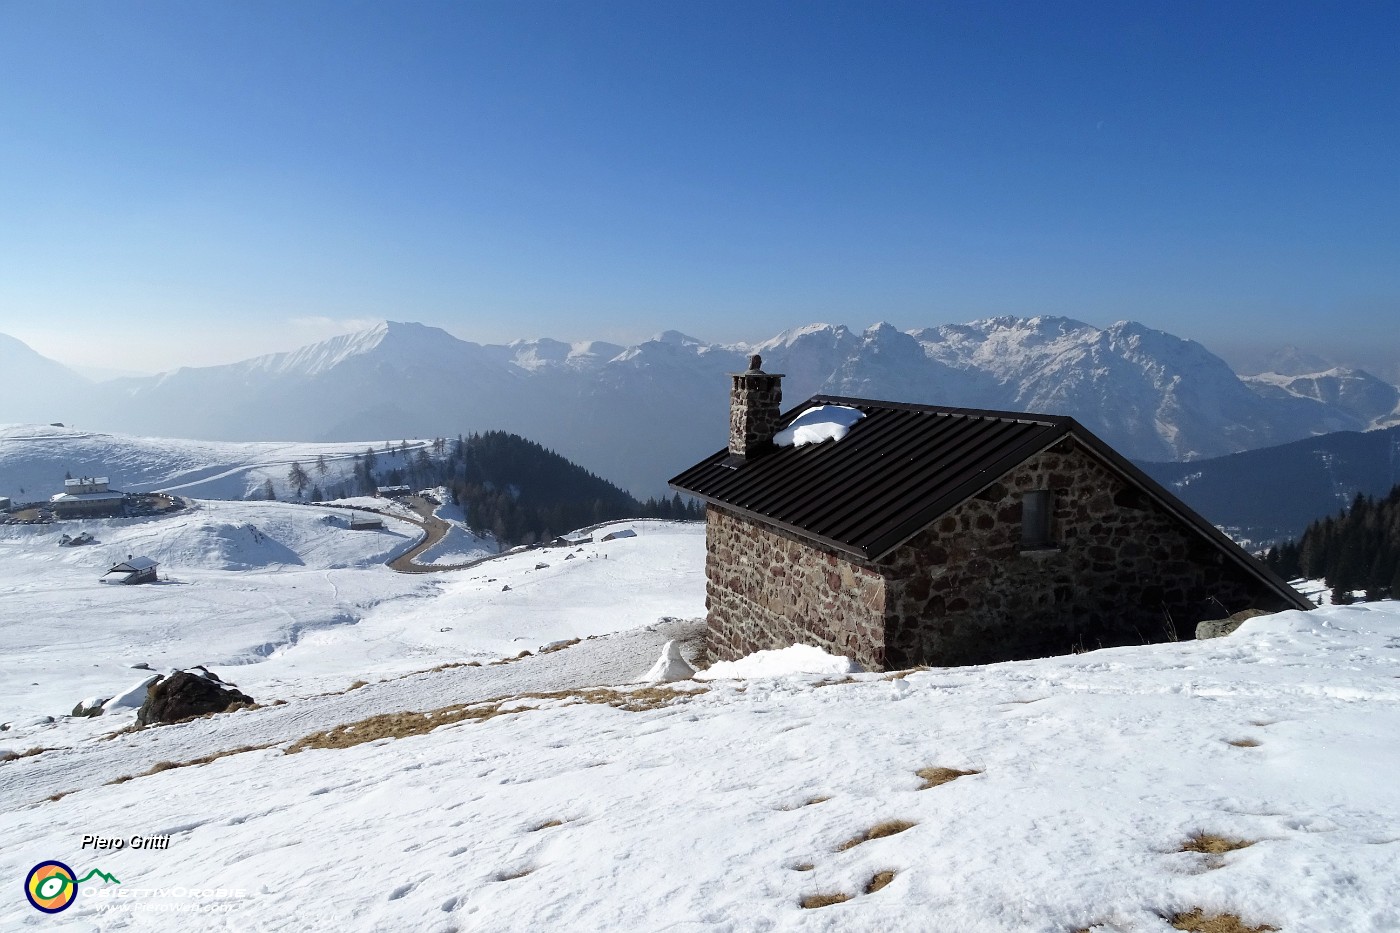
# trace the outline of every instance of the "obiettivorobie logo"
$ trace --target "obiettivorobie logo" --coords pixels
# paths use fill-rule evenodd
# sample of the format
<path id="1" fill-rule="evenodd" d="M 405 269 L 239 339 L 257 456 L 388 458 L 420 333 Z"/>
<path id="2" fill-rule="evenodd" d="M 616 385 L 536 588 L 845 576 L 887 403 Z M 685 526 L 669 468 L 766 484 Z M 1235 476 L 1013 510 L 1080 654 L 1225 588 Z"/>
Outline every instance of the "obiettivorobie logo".
<path id="1" fill-rule="evenodd" d="M 25 880 L 25 894 L 30 904 L 36 909 L 44 913 L 55 914 L 67 909 L 76 900 L 79 884 L 85 883 L 96 877 L 108 883 L 121 884 L 116 877 L 94 867 L 80 879 L 70 867 L 56 859 L 39 863 L 31 869 Z"/>

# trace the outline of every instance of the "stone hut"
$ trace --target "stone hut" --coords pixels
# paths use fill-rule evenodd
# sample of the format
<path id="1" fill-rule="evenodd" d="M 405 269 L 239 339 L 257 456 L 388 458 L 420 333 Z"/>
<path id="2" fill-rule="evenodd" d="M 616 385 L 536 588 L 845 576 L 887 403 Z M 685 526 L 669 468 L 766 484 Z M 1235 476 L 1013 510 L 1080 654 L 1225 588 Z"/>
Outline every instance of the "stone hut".
<path id="1" fill-rule="evenodd" d="M 103 582 L 107 582 L 105 577 L 116 574 L 113 582 L 125 584 L 157 583 L 158 563 L 148 557 L 139 557 L 129 556 L 127 560 L 114 565 L 103 577 Z"/>
<path id="2" fill-rule="evenodd" d="M 1105 443 L 1069 417 L 908 404 L 819 395 L 782 414 L 780 374 L 766 374 L 755 356 L 748 372 L 732 374 L 729 445 L 671 480 L 672 487 L 707 503 L 708 648 L 711 660 L 731 660 L 756 651 L 804 643 L 852 658 L 872 670 L 985 663 L 1039 657 L 1110 646 L 1193 638 L 1197 623 L 1245 610 L 1310 609 L 1311 603 Z"/>

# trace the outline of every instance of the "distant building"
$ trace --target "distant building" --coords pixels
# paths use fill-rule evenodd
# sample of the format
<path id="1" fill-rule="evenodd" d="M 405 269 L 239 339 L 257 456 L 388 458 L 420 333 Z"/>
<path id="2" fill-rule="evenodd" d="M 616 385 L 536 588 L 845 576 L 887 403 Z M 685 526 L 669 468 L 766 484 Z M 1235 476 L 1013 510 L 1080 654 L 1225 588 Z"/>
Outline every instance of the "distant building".
<path id="1" fill-rule="evenodd" d="M 412 491 L 410 486 L 406 485 L 397 485 L 393 486 L 381 486 L 377 488 L 376 494 L 381 497 L 390 498 L 411 495 Z"/>
<path id="2" fill-rule="evenodd" d="M 147 557 L 129 557 L 127 561 L 114 565 L 103 577 L 103 582 L 107 582 L 106 577 L 114 574 L 118 575 L 113 582 L 124 584 L 137 584 L 157 581 L 157 562 Z"/>
<path id="3" fill-rule="evenodd" d="M 109 479 L 105 477 L 81 477 L 64 479 L 65 494 L 81 495 L 109 492 Z"/>
<path id="4" fill-rule="evenodd" d="M 385 527 L 383 520 L 380 516 L 372 514 L 362 514 L 352 512 L 347 518 L 347 528 L 351 530 L 381 530 Z"/>
<path id="5" fill-rule="evenodd" d="M 125 512 L 125 494 L 110 490 L 108 477 L 82 477 L 66 479 L 64 492 L 51 496 L 50 505 L 56 517 L 60 519 L 86 518 L 120 516 Z"/>

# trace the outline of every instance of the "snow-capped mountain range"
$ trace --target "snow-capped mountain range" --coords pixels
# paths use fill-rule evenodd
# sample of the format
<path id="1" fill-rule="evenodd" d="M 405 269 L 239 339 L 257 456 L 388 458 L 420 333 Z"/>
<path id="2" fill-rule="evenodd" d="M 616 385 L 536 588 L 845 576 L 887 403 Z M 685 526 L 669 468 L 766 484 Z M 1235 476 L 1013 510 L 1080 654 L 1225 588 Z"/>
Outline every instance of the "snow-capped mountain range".
<path id="1" fill-rule="evenodd" d="M 1129 321 L 1100 328 L 1062 317 L 998 318 L 905 331 L 881 322 L 860 333 L 843 325 L 813 324 L 789 330 L 758 344 L 713 344 L 670 330 L 631 348 L 599 341 L 523 340 L 504 345 L 478 345 L 423 324 L 390 322 L 298 349 L 222 366 L 180 369 L 155 376 L 92 383 L 9 338 L 0 339 L 0 421 L 61 421 L 110 431 L 217 440 L 341 440 L 445 435 L 497 428 L 528 436 L 641 495 L 662 491 L 667 477 L 725 442 L 728 381 L 723 374 L 746 368 L 747 354 L 760 352 L 767 372 L 785 372 L 784 397 L 789 406 L 817 392 L 942 404 L 1072 415 L 1131 458 L 1186 460 L 1232 453 L 1338 430 L 1363 430 L 1400 422 L 1400 390 L 1363 371 L 1337 368 L 1315 373 L 1236 375 L 1225 362 L 1197 343 Z"/>

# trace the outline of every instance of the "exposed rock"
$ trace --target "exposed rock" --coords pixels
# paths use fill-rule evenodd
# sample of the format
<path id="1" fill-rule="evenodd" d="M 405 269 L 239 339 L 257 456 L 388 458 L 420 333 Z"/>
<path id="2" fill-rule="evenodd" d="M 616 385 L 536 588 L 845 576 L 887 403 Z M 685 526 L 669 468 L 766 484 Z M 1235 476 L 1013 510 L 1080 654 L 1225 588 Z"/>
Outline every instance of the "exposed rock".
<path id="1" fill-rule="evenodd" d="M 175 722 L 212 713 L 223 712 L 235 707 L 253 704 L 252 698 L 200 668 L 203 673 L 192 671 L 178 671 L 151 684 L 145 701 L 137 714 L 137 726 Z"/>
<path id="2" fill-rule="evenodd" d="M 1226 636 L 1234 632 L 1245 620 L 1269 613 L 1259 609 L 1249 608 L 1235 613 L 1224 619 L 1202 621 L 1196 626 L 1195 635 L 1197 640 Z"/>
<path id="3" fill-rule="evenodd" d="M 109 698 L 105 697 L 90 697 L 79 701 L 72 710 L 71 715 L 75 717 L 94 717 L 102 715 L 104 711 L 103 707 Z"/>

